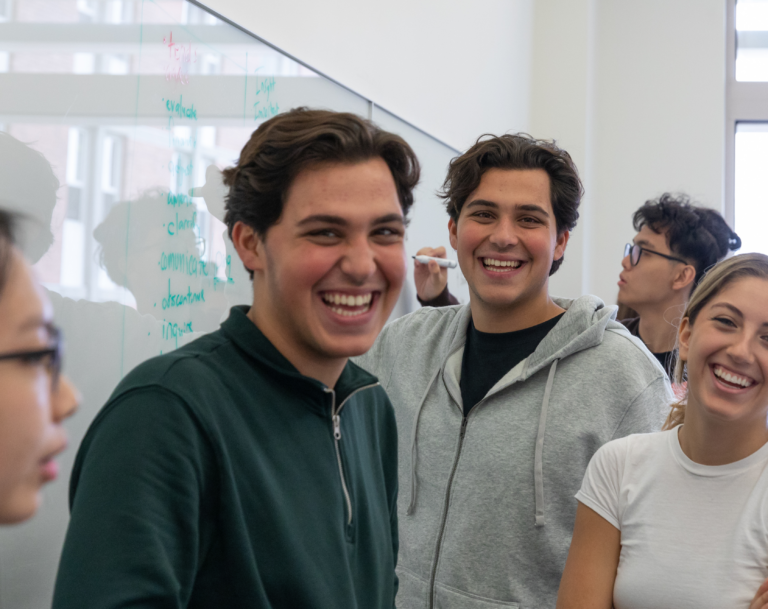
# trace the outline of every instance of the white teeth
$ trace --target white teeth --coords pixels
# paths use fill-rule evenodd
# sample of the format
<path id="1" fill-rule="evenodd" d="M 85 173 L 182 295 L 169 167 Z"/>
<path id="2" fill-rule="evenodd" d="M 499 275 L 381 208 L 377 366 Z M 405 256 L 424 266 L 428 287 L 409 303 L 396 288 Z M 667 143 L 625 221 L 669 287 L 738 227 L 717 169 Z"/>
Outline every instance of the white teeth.
<path id="1" fill-rule="evenodd" d="M 339 293 L 333 293 L 325 292 L 322 297 L 325 302 L 331 305 L 339 305 L 353 307 L 360 307 L 371 304 L 372 299 L 372 293 L 361 295 L 355 295 Z M 341 315 L 348 316 L 355 316 L 370 310 L 370 305 L 364 309 L 359 311 L 350 311 L 335 307 L 330 307 L 333 311 Z"/>
<path id="2" fill-rule="evenodd" d="M 752 385 L 752 381 L 744 377 L 729 373 L 722 368 L 718 366 L 714 368 L 714 374 L 718 377 L 730 383 L 739 385 L 743 387 L 748 387 Z"/>
<path id="3" fill-rule="evenodd" d="M 483 258 L 483 264 L 487 267 L 506 267 L 517 268 L 521 265 L 521 261 L 506 261 L 495 259 L 487 258 Z"/>

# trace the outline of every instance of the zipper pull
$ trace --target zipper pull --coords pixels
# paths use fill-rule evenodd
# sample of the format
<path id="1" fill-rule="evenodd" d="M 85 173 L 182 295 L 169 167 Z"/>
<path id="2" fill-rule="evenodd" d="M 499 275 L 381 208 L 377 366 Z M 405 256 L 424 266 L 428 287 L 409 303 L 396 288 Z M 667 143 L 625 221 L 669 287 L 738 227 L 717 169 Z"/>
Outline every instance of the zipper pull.
<path id="1" fill-rule="evenodd" d="M 334 414 L 332 418 L 333 422 L 334 437 L 337 441 L 341 439 L 340 422 L 340 417 L 338 414 Z"/>

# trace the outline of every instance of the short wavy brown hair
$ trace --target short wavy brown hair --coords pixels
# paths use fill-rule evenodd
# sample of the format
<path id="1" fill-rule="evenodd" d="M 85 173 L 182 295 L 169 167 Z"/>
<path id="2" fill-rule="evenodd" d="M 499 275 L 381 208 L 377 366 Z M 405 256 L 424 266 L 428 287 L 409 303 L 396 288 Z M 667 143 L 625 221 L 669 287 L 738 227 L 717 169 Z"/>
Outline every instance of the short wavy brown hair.
<path id="1" fill-rule="evenodd" d="M 224 183 L 230 188 L 226 203 L 225 221 L 231 238 L 234 225 L 240 221 L 251 227 L 262 237 L 281 217 L 286 195 L 293 181 L 302 170 L 327 163 L 352 164 L 382 157 L 392 173 L 403 213 L 405 217 L 413 203 L 413 190 L 419 181 L 420 167 L 417 157 L 411 148 L 400 136 L 384 131 L 369 121 L 354 114 L 320 110 L 313 110 L 301 107 L 280 114 L 261 124 L 254 132 L 242 150 L 237 165 L 224 170 Z"/>
<path id="2" fill-rule="evenodd" d="M 488 169 L 543 169 L 548 174 L 550 182 L 551 203 L 555 217 L 558 235 L 575 227 L 579 216 L 578 210 L 584 191 L 577 169 L 570 155 L 553 141 L 537 140 L 526 133 L 497 135 L 483 134 L 470 149 L 450 162 L 447 176 L 439 194 L 446 202 L 446 208 L 450 217 L 456 222 L 467 199 L 479 186 L 482 176 Z M 553 261 L 549 275 L 553 274 L 560 266 L 564 258 Z"/>

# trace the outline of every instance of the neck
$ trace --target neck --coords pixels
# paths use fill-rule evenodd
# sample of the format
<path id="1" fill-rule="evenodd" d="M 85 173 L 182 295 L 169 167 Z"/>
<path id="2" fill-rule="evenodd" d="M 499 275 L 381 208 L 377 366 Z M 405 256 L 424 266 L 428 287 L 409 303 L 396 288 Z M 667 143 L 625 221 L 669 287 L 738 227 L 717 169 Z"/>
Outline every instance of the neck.
<path id="1" fill-rule="evenodd" d="M 677 335 L 677 324 L 685 306 L 685 301 L 681 302 L 665 303 L 666 304 L 637 311 L 640 317 L 639 326 L 639 334 L 648 349 L 653 353 L 661 353 L 670 351 L 675 347 Z"/>
<path id="2" fill-rule="evenodd" d="M 259 307 L 254 303 L 247 315 L 272 344 L 302 375 L 319 381 L 331 389 L 335 386 L 349 358 L 332 358 L 319 355 L 297 344 L 281 325 L 277 316 L 270 315 L 266 312 L 264 307 Z"/>
<path id="3" fill-rule="evenodd" d="M 768 441 L 768 432 L 764 419 L 762 425 L 755 421 L 728 423 L 701 416 L 697 409 L 689 409 L 687 406 L 684 424 L 679 432 L 679 439 L 682 450 L 691 460 L 699 464 L 712 466 L 728 464 L 744 459 L 758 450 Z"/>
<path id="4" fill-rule="evenodd" d="M 515 306 L 496 306 L 482 302 L 470 291 L 470 307 L 475 328 L 480 332 L 491 333 L 503 333 L 521 330 L 543 323 L 564 312 L 549 296 L 546 292 L 534 301 L 525 303 Z"/>

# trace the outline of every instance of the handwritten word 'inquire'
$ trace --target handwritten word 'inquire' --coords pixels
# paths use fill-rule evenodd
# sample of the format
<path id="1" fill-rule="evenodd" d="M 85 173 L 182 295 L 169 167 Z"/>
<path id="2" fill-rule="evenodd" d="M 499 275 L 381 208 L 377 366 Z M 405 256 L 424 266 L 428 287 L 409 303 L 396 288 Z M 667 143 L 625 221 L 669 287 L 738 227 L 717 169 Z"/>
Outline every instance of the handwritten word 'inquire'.
<path id="1" fill-rule="evenodd" d="M 175 347 L 178 347 L 178 338 L 186 334 L 193 332 L 192 325 L 192 321 L 181 324 L 178 324 L 174 322 L 165 322 L 162 328 L 163 340 L 175 340 Z"/>
<path id="2" fill-rule="evenodd" d="M 194 293 L 191 292 L 191 287 L 188 286 L 188 293 L 174 294 L 171 291 L 171 281 L 169 278 L 168 283 L 168 296 L 162 299 L 162 309 L 165 310 L 169 308 L 180 307 L 189 304 L 189 305 L 201 302 L 205 302 L 204 293 L 204 289 Z"/>
<path id="3" fill-rule="evenodd" d="M 197 120 L 196 109 L 193 102 L 190 107 L 185 107 L 183 103 L 183 96 L 180 95 L 178 102 L 170 99 L 164 100 L 165 102 L 166 110 L 170 113 L 181 118 L 185 118 L 193 120 Z"/>

